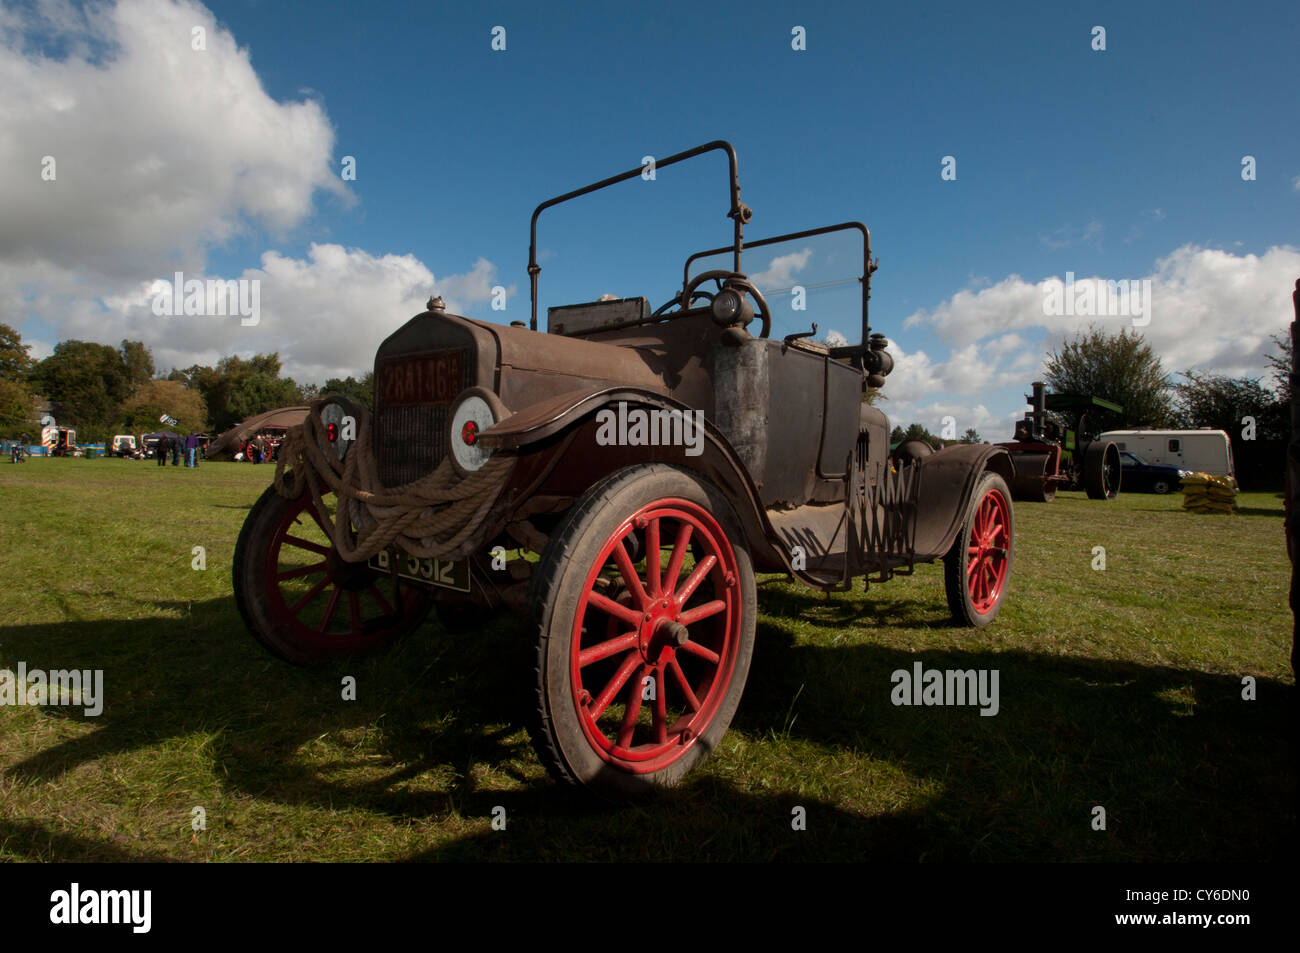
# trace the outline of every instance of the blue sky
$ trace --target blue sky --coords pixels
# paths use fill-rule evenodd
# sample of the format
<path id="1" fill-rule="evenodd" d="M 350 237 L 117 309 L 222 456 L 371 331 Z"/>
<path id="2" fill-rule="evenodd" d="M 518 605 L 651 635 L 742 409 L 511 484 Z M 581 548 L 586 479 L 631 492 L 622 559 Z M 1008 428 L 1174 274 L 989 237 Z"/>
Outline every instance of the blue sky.
<path id="1" fill-rule="evenodd" d="M 409 316 L 399 307 L 424 296 L 419 268 L 465 313 L 495 321 L 527 318 L 527 218 L 540 200 L 717 137 L 736 145 L 751 239 L 853 218 L 869 225 L 880 266 L 873 283 L 872 326 L 896 342 L 901 364 L 886 388 L 890 416 L 938 427 L 942 414 L 1004 440 L 1045 350 L 1088 322 L 1035 317 L 1043 280 L 1066 276 L 1157 280 L 1152 324 L 1144 330 L 1172 372 L 1188 368 L 1263 376 L 1267 336 L 1289 321 L 1289 284 L 1300 275 L 1300 141 L 1294 47 L 1300 16 L 1294 4 L 924 4 L 892 5 L 777 3 L 622 5 L 300 3 L 125 0 L 78 15 L 76 5 L 3 3 L 0 82 L 68 92 L 25 107 L 8 136 L 0 129 L 0 170 L 9 184 L 31 178 L 31 162 L 60 142 L 62 192 L 15 199 L 0 221 L 0 302 L 40 352 L 62 337 L 146 339 L 163 366 L 276 348 L 299 379 L 367 368 L 375 343 Z M 724 159 L 715 153 L 544 214 L 542 305 L 591 300 L 605 292 L 648 296 L 656 307 L 674 292 L 686 254 L 730 241 Z M 264 275 L 268 320 L 254 328 L 185 329 L 143 314 L 132 290 L 179 268 L 213 276 Z M 750 253 L 746 271 L 765 272 L 783 254 L 769 287 L 852 278 L 858 253 L 847 236 Z M 809 325 L 856 337 L 855 289 L 843 286 L 811 292 L 806 313 L 774 296 L 775 336 Z M 39 239 L 17 234 L 24 214 L 81 229 L 69 210 L 102 204 L 103 232 L 77 241 L 49 226 Z M 144 176 L 125 211 L 113 207 L 114 179 L 77 194 L 77 164 L 109 177 L 117 163 Z M 179 28 L 203 23 L 211 42 L 200 67 Z M 69 133 L 93 97 L 119 114 Z M 506 312 L 492 312 L 483 288 L 497 283 L 513 290 Z M 387 281 L 408 284 L 396 299 L 352 293 Z M 167 207 L 140 230 L 130 224 L 155 197 Z M 343 155 L 356 157 L 356 181 L 337 180 Z M 226 85 L 257 107 L 229 106 L 218 93 Z M 941 180 L 941 157 L 956 158 L 956 180 Z M 495 25 L 506 27 L 506 51 L 490 49 Z M 792 50 L 792 27 L 805 27 L 807 50 Z M 1105 27 L 1105 51 L 1091 50 L 1093 26 Z M 1255 156 L 1256 180 L 1242 181 L 1244 155 Z M 333 262 L 312 247 L 340 246 Z"/>

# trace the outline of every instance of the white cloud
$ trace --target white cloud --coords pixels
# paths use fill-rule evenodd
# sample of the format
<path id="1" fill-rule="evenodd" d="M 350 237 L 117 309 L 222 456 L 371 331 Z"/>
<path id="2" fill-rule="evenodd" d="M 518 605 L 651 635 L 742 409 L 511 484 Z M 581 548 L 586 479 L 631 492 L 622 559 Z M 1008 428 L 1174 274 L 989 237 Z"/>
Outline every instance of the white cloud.
<path id="1" fill-rule="evenodd" d="M 453 312 L 488 301 L 497 266 L 480 257 L 468 272 L 439 277 L 412 255 L 377 255 L 336 244 L 312 244 L 304 259 L 266 250 L 257 267 L 227 277 L 260 280 L 260 322 L 243 328 L 238 317 L 158 317 L 150 307 L 154 282 L 182 271 L 186 279 L 213 279 L 206 266 L 208 249 L 255 227 L 278 232 L 309 220 L 318 190 L 351 201 L 333 162 L 334 132 L 322 106 L 315 99 L 280 104 L 267 95 L 244 50 L 206 8 L 189 0 L 126 0 L 82 10 L 61 0 L 43 0 L 32 10 L 0 9 L 0 180 L 14 186 L 0 190 L 0 312 L 10 324 L 34 315 L 55 329 L 59 339 L 78 338 L 114 344 L 127 337 L 150 345 L 159 368 L 214 362 L 227 355 L 279 351 L 287 373 L 304 382 L 364 371 L 381 339 L 419 310 L 431 292 L 441 293 Z M 55 157 L 53 182 L 40 178 L 45 154 Z M 191 49 L 192 28 L 204 28 L 206 50 Z M 53 350 L 45 342 L 30 342 L 38 359 Z"/>
<path id="2" fill-rule="evenodd" d="M 226 240 L 255 224 L 281 231 L 309 216 L 316 190 L 349 196 L 332 165 L 333 130 L 321 106 L 313 101 L 278 103 L 266 94 L 248 56 L 203 6 L 181 0 L 121 0 L 115 5 L 79 10 L 65 3 L 44 3 L 31 16 L 10 11 L 0 25 L 0 177 L 8 186 L 0 194 L 0 264 L 53 263 L 86 276 L 137 277 L 144 261 L 150 273 L 170 266 L 199 267 L 206 246 Z M 67 47 L 64 58 L 43 55 L 36 41 Z M 191 49 L 191 29 L 204 28 L 207 50 Z M 47 155 L 54 159 L 54 180 L 41 179 Z"/>
<path id="3" fill-rule="evenodd" d="M 1191 368 L 1229 375 L 1266 375 L 1264 354 L 1270 350 L 1269 335 L 1288 327 L 1292 314 L 1290 294 L 1300 270 L 1300 249 L 1277 245 L 1261 255 L 1243 255 L 1186 244 L 1156 262 L 1153 272 L 1140 277 L 1152 280 L 1151 324 L 1138 328 L 1171 373 Z M 958 349 L 996 337 L 982 348 L 984 354 L 1029 365 L 1008 342 L 1020 337 L 1028 353 L 1042 355 L 1041 341 L 1021 338 L 1020 331 L 1045 328 L 1048 348 L 1093 324 L 1116 331 L 1132 325 L 1132 318 L 1117 317 L 1044 316 L 1044 301 L 1050 285 L 1062 280 L 1054 276 L 1034 285 L 1013 274 L 994 285 L 976 292 L 964 289 L 931 310 L 918 310 L 904 321 L 905 328 L 927 327 Z M 1076 276 L 1075 282 L 1105 280 Z"/>
<path id="4" fill-rule="evenodd" d="M 788 288 L 793 282 L 794 276 L 805 268 L 812 255 L 811 248 L 805 248 L 799 251 L 775 257 L 767 269 L 749 276 L 749 280 L 761 290 Z"/>
<path id="5" fill-rule="evenodd" d="M 260 281 L 261 315 L 257 325 L 245 328 L 238 317 L 198 316 L 157 317 L 152 310 L 152 281 L 140 283 L 128 293 L 106 299 L 107 311 L 77 310 L 61 324 L 63 336 L 113 341 L 123 338 L 143 340 L 152 347 L 158 368 L 214 363 L 227 354 L 280 353 L 286 373 L 300 381 L 319 383 L 330 377 L 364 373 L 381 341 L 423 307 L 431 292 L 442 294 L 450 311 L 464 313 L 467 305 L 487 300 L 496 281 L 496 266 L 481 258 L 468 273 L 437 278 L 414 255 L 376 255 L 334 244 L 312 244 L 305 259 L 290 258 L 272 250 L 263 254 L 260 268 L 246 269 L 239 278 Z M 186 279 L 208 277 L 186 273 Z"/>

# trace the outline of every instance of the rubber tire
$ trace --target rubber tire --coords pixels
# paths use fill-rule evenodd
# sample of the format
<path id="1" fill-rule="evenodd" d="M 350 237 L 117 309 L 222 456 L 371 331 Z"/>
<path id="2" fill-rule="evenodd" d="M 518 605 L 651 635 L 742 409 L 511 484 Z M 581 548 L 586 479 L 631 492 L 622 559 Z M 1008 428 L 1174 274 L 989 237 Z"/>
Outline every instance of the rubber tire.
<path id="1" fill-rule="evenodd" d="M 1153 493 L 1162 495 L 1170 493 L 1172 488 L 1169 481 L 1157 479 L 1151 483 L 1151 489 Z"/>
<path id="2" fill-rule="evenodd" d="M 981 476 L 970 499 L 961 530 L 944 558 L 944 577 L 947 600 L 954 621 L 961 625 L 972 627 L 985 627 L 996 618 L 1005 599 L 1014 571 L 1015 536 L 1014 531 L 1014 506 L 1009 488 L 1003 478 L 993 471 L 985 471 Z M 991 489 L 1002 493 L 1007 504 L 1009 544 L 1007 558 L 1007 575 L 997 601 L 989 612 L 982 614 L 977 612 L 972 602 L 967 584 L 967 547 L 980 503 Z"/>
<path id="3" fill-rule="evenodd" d="M 250 633 L 272 654 L 285 661 L 304 667 L 316 667 L 358 654 L 355 650 L 323 652 L 316 648 L 304 646 L 275 616 L 270 607 L 262 573 L 271 539 L 293 501 L 287 500 L 271 485 L 252 507 L 240 531 L 232 566 L 232 577 L 236 606 Z M 367 652 L 400 639 L 419 627 L 427 616 L 433 601 L 427 594 L 415 611 L 407 615 L 402 624 L 381 640 L 374 641 L 362 651 Z"/>
<path id="4" fill-rule="evenodd" d="M 580 787 L 608 799 L 622 801 L 661 787 L 672 786 L 716 749 L 735 715 L 749 671 L 755 639 L 757 602 L 754 569 L 740 524 L 728 499 L 708 481 L 689 470 L 664 464 L 639 464 L 614 472 L 592 486 L 567 513 L 550 540 L 531 582 L 529 628 L 536 639 L 536 704 L 530 727 L 533 743 L 548 772 L 562 784 Z M 637 774 L 621 771 L 594 753 L 574 709 L 569 663 L 574 613 L 587 575 L 604 544 L 627 515 L 649 503 L 669 497 L 683 498 L 706 508 L 722 528 L 736 557 L 743 615 L 733 675 L 713 720 L 684 755 L 656 773 Z"/>

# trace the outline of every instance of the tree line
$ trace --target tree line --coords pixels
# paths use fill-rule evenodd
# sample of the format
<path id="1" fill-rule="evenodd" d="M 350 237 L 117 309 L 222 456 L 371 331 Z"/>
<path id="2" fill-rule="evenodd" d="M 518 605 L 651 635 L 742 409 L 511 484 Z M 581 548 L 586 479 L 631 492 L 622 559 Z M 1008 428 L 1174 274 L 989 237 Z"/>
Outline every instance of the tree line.
<path id="1" fill-rule="evenodd" d="M 214 366 L 195 365 L 158 374 L 150 349 L 141 342 L 123 340 L 118 347 L 77 340 L 60 341 L 50 356 L 35 362 L 15 329 L 0 323 L 0 432 L 16 435 L 20 431 L 36 432 L 37 408 L 47 402 L 59 425 L 76 428 L 80 442 L 100 442 L 117 433 L 139 433 L 163 429 L 158 419 L 165 413 L 179 421 L 167 430 L 219 433 L 251 416 L 281 407 L 307 403 L 324 393 L 342 394 L 371 407 L 371 372 L 360 378 L 331 378 L 321 385 L 300 383 L 284 375 L 278 353 L 225 357 Z"/>
<path id="2" fill-rule="evenodd" d="M 138 433 L 158 429 L 162 413 L 177 418 L 177 431 L 218 433 L 254 415 L 280 407 L 306 403 L 324 393 L 342 394 L 372 409 L 372 372 L 361 377 L 331 378 L 320 385 L 299 383 L 284 375 L 278 353 L 225 357 L 214 366 L 195 365 L 158 375 L 151 351 L 141 342 L 123 340 L 118 347 L 76 340 L 61 341 L 50 356 L 34 362 L 16 330 L 0 323 L 0 432 L 11 434 L 34 427 L 37 403 L 43 398 L 60 424 L 76 428 L 82 442 L 97 442 L 117 433 Z M 1098 430 L 1140 427 L 1178 429 L 1215 428 L 1238 436 L 1252 418 L 1255 440 L 1284 439 L 1290 435 L 1290 338 L 1280 333 L 1270 337 L 1278 352 L 1266 355 L 1267 375 L 1232 377 L 1188 370 L 1175 382 L 1139 332 L 1108 334 L 1094 326 L 1047 355 L 1044 378 L 1051 392 L 1097 396 L 1123 406 L 1123 413 L 1094 412 L 1092 422 Z M 978 443 L 983 438 L 970 427 L 955 441 L 945 441 L 918 423 L 894 427 L 890 440 L 923 439 L 937 447 L 942 442 Z M 1010 439 L 1010 420 L 1005 434 L 993 435 L 992 440 Z"/>
<path id="3" fill-rule="evenodd" d="M 1285 333 L 1269 337 L 1277 351 L 1264 355 L 1268 366 L 1261 375 L 1233 377 L 1189 370 L 1181 371 L 1182 381 L 1175 380 L 1139 332 L 1124 330 L 1112 335 L 1092 326 L 1047 355 L 1043 379 L 1052 393 L 1099 397 L 1122 406 L 1123 412 L 1089 411 L 1090 422 L 1096 431 L 1123 429 L 1220 429 L 1237 439 L 1247 430 L 1258 441 L 1287 439 L 1290 433 L 1290 393 L 1291 342 Z M 890 442 L 921 438 L 937 448 L 943 440 L 915 422 L 906 428 L 894 427 Z M 978 433 L 971 428 L 955 443 L 981 442 Z M 1006 433 L 993 436 L 992 441 L 1011 440 L 1013 427 L 1008 420 Z"/>

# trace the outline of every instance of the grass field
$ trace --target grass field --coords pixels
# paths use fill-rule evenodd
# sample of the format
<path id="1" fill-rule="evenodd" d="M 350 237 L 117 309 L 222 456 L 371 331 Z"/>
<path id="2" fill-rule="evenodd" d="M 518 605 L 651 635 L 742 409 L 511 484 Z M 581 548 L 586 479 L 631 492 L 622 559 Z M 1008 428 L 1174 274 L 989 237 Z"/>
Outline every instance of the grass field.
<path id="1" fill-rule="evenodd" d="M 1001 617 L 982 631 L 952 628 L 938 565 L 862 592 L 826 597 L 774 578 L 761 584 L 758 644 L 742 707 L 719 751 L 682 786 L 631 807 L 598 807 L 550 782 L 531 749 L 521 721 L 529 691 L 516 620 L 498 615 L 473 634 L 452 636 L 431 620 L 415 636 L 375 656 L 326 670 L 298 670 L 267 655 L 246 631 L 231 598 L 230 562 L 244 514 L 273 476 L 268 466 L 209 463 L 194 471 L 121 460 L 39 460 L 0 466 L 0 669 L 103 668 L 106 703 L 98 718 L 71 707 L 0 707 L 0 860 L 1046 860 L 1103 861 L 1258 860 L 1289 857 L 1295 846 L 1294 688 L 1281 497 L 1243 494 L 1238 515 L 1184 514 L 1178 497 L 1127 495 L 1108 505 L 1065 492 L 1052 504 L 1016 504 L 1016 566 Z M 998 669 L 1001 711 L 983 718 L 975 708 L 893 706 L 890 674 L 920 661 L 928 668 Z M 357 701 L 340 699 L 345 674 L 357 679 Z M 1257 700 L 1241 699 L 1246 675 L 1257 679 Z M 1094 546 L 1105 546 L 1106 570 L 1092 570 Z M 192 569 L 194 546 L 205 547 L 207 570 Z M 791 829 L 794 808 L 806 809 L 806 830 Z M 1105 807 L 1106 830 L 1092 829 L 1095 806 Z M 196 806 L 206 813 L 206 831 L 191 830 Z M 492 829 L 495 807 L 505 807 L 506 830 Z"/>

